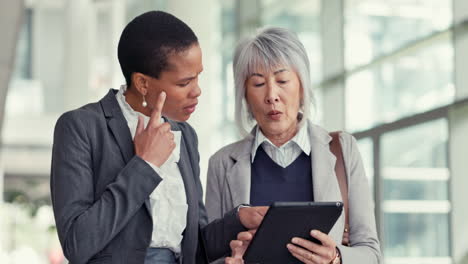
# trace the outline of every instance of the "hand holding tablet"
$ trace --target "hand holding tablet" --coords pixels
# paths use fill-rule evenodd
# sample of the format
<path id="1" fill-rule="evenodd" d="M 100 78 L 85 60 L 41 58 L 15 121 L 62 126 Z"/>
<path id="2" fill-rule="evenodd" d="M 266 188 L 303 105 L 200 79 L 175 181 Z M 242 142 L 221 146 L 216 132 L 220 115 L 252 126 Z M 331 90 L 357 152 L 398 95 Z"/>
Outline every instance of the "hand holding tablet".
<path id="1" fill-rule="evenodd" d="M 303 253 L 310 257 L 302 251 L 296 249 L 301 249 L 298 245 L 304 246 L 304 250 L 313 245 L 312 247 L 322 245 L 322 241 L 326 242 L 320 248 L 327 257 L 329 252 L 325 252 L 329 238 L 326 234 L 330 231 L 341 214 L 343 206 L 342 202 L 277 202 L 272 205 L 265 216 L 260 226 L 252 240 L 248 242 L 249 244 L 243 258 L 246 263 L 261 263 L 276 264 L 303 263 L 292 255 L 286 246 L 291 243 L 292 238 L 300 238 L 298 242 L 292 251 L 296 254 Z M 319 230 L 318 234 L 311 236 L 310 230 Z M 320 254 L 312 257 L 320 257 Z M 312 240 L 315 244 L 308 242 Z"/>

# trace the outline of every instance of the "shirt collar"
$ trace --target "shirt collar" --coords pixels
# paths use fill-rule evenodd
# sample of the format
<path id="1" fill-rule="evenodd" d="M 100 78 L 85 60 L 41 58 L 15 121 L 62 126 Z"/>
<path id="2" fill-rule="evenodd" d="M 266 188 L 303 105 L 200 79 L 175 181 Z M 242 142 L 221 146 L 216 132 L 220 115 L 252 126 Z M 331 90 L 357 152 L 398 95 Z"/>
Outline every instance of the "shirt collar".
<path id="1" fill-rule="evenodd" d="M 116 95 L 116 98 L 126 120 L 131 131 L 132 136 L 134 137 L 136 126 L 138 122 L 138 116 L 143 116 L 144 122 L 144 128 L 148 124 L 150 117 L 142 114 L 134 110 L 127 102 L 124 95 L 127 89 L 127 85 L 122 85 Z M 171 131 L 174 135 L 174 140 L 177 147 L 173 151 L 172 155 L 176 162 L 178 162 L 180 158 L 180 149 L 181 135 L 181 131 Z M 163 123 L 166 121 L 161 116 L 160 122 Z"/>
<path id="2" fill-rule="evenodd" d="M 275 145 L 263 134 L 258 125 L 257 125 L 256 129 L 255 136 L 251 153 L 251 162 L 253 162 L 257 151 L 258 147 L 265 143 L 270 145 L 274 148 L 278 150 L 288 146 L 290 144 L 295 144 L 307 155 L 309 155 L 311 151 L 310 139 L 308 133 L 307 126 L 307 122 L 303 122 L 300 126 L 299 130 L 295 136 L 290 140 L 281 146 L 279 148 Z"/>

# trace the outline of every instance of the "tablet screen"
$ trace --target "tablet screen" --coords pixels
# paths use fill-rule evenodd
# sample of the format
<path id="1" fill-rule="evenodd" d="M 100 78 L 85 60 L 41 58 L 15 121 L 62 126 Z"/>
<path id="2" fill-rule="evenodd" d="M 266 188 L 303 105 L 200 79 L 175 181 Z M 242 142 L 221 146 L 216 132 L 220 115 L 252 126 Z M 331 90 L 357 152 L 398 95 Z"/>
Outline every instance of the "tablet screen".
<path id="1" fill-rule="evenodd" d="M 342 212 L 343 206 L 342 202 L 275 202 L 270 207 L 255 235 L 251 243 L 244 254 L 244 259 L 245 263 L 258 263 L 279 264 L 302 263 L 290 254 L 286 246 L 290 242 L 293 237 L 300 237 L 317 243 L 321 243 L 310 236 L 310 230 L 315 229 L 327 234 L 332 228 Z"/>

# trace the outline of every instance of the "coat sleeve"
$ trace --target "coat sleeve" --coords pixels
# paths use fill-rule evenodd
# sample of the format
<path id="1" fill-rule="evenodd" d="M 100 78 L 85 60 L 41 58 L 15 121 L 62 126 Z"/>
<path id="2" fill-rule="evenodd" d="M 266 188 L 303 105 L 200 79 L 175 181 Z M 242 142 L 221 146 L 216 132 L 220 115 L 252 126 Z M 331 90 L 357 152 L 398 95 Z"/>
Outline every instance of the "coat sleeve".
<path id="1" fill-rule="evenodd" d="M 65 255 L 71 263 L 85 263 L 101 250 L 119 233 L 129 220 L 143 205 L 145 200 L 161 181 L 159 175 L 143 160 L 135 155 L 116 176 L 114 182 L 110 183 L 100 197 L 94 197 L 94 179 L 97 175 L 92 166 L 92 143 L 88 135 L 90 118 L 96 118 L 76 110 L 62 115 L 57 122 L 55 129 L 52 155 L 51 178 L 51 193 L 54 212 L 59 238 Z"/>
<path id="2" fill-rule="evenodd" d="M 364 168 L 360 154 L 358 150 L 356 141 L 354 137 L 345 133 L 341 133 L 341 139 L 348 179 L 349 218 L 350 232 L 350 247 L 338 245 L 342 259 L 342 263 L 352 263 L 375 264 L 380 263 L 381 259 L 381 254 L 379 242 L 377 235 L 375 220 L 374 208 L 370 193 L 368 181 L 366 177 Z"/>

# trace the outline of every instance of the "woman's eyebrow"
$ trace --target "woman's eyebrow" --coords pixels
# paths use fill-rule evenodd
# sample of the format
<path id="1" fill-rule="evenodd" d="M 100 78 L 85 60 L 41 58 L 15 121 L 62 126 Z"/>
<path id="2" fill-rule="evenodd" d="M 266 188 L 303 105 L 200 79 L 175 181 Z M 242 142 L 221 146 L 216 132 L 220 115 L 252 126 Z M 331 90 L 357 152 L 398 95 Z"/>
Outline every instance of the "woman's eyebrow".
<path id="1" fill-rule="evenodd" d="M 282 72 L 289 71 L 286 69 L 280 69 L 274 72 L 275 75 Z M 253 73 L 250 75 L 251 77 L 254 76 L 264 77 L 262 74 L 258 73 Z"/>
<path id="2" fill-rule="evenodd" d="M 253 73 L 249 76 L 253 77 L 251 76 L 255 76 L 264 77 L 262 74 L 258 73 Z"/>
<path id="3" fill-rule="evenodd" d="M 282 72 L 289 71 L 286 69 L 280 69 L 274 72 L 275 75 Z"/>

